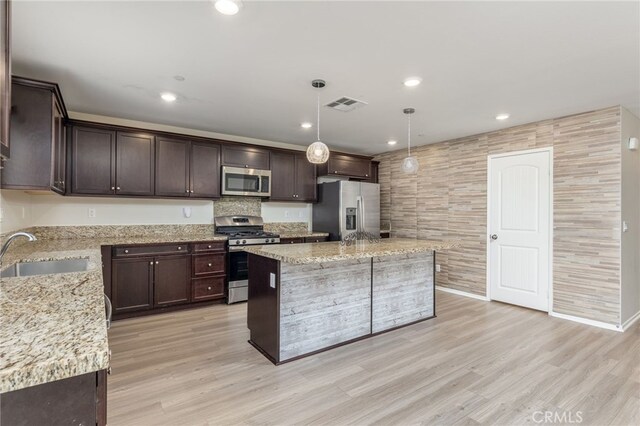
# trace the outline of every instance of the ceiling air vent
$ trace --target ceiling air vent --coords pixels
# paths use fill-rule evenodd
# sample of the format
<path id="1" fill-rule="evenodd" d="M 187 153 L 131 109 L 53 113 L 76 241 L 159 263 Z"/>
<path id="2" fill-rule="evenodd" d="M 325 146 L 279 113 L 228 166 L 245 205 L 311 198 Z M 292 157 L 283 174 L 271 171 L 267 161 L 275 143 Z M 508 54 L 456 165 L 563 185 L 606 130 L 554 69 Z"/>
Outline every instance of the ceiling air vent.
<path id="1" fill-rule="evenodd" d="M 353 98 L 346 97 L 342 97 L 334 101 L 325 104 L 325 106 L 330 108 L 344 112 L 348 112 L 360 107 L 367 105 L 367 103 Z"/>

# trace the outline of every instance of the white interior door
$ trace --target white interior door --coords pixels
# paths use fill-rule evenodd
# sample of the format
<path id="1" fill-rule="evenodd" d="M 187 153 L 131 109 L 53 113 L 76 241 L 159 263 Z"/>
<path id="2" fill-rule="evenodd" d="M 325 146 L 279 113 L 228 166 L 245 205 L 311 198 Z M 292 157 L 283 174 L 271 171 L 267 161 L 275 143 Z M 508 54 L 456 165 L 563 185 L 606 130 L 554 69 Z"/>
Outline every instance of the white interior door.
<path id="1" fill-rule="evenodd" d="M 489 186 L 488 190 L 489 222 L 489 245 L 488 274 L 490 299 L 545 311 L 549 310 L 550 260 L 550 244 L 551 180 L 550 176 L 551 162 L 550 150 L 516 153 L 509 155 L 489 157 Z"/>

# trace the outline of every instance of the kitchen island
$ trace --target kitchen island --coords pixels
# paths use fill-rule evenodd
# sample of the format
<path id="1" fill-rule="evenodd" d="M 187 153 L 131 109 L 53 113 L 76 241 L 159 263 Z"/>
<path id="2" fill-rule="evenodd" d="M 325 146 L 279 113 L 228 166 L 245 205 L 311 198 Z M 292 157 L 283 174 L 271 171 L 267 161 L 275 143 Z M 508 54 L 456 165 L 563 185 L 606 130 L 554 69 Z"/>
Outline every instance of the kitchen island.
<path id="1" fill-rule="evenodd" d="M 247 322 L 250 330 L 250 343 L 276 365 L 380 333 L 435 317 L 435 251 L 456 247 L 455 241 L 432 241 L 392 238 L 377 243 L 361 242 L 348 246 L 335 242 L 304 244 L 291 246 L 275 245 L 248 247 L 249 293 Z"/>

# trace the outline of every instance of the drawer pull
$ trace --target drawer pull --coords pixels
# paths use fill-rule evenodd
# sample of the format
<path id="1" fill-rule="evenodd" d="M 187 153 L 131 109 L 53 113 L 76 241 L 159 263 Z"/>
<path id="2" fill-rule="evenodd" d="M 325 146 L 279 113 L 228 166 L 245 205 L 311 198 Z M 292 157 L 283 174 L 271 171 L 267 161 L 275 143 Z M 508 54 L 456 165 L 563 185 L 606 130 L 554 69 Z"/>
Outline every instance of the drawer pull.
<path id="1" fill-rule="evenodd" d="M 212 263 L 208 263 L 208 267 L 212 267 Z"/>
<path id="2" fill-rule="evenodd" d="M 183 248 L 180 246 L 179 245 L 177 249 L 180 250 Z"/>
<path id="3" fill-rule="evenodd" d="M 124 252 L 126 254 L 130 253 L 129 252 L 129 250 L 125 249 Z"/>
<path id="4" fill-rule="evenodd" d="M 213 247 L 210 245 L 206 246 L 210 249 Z"/>
<path id="5" fill-rule="evenodd" d="M 155 264 L 158 265 L 159 263 L 159 261 L 155 261 Z"/>
<path id="6" fill-rule="evenodd" d="M 210 286 L 206 288 L 208 289 L 206 290 L 211 291 L 212 289 L 212 287 Z"/>
<path id="7" fill-rule="evenodd" d="M 149 264 L 152 265 L 155 263 L 152 261 L 150 261 Z"/>

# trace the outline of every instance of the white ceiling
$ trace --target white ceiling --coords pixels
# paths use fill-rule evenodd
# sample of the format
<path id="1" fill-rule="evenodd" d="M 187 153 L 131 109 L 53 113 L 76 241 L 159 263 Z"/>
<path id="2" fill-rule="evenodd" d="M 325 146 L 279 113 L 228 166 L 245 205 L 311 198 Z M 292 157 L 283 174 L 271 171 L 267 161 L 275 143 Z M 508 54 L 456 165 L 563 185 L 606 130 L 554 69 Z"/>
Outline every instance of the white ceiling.
<path id="1" fill-rule="evenodd" d="M 412 120 L 414 143 L 419 145 L 588 110 L 620 104 L 640 116 L 640 2 L 288 2 L 246 1 L 238 16 L 223 16 L 215 11 L 210 2 L 48 2 L 14 1 L 13 44 L 15 74 L 58 82 L 69 110 L 303 145 L 315 140 L 315 129 L 302 130 L 299 122 L 315 120 L 316 93 L 309 83 L 314 78 L 324 78 L 328 84 L 321 94 L 323 103 L 345 95 L 369 102 L 366 107 L 347 113 L 322 108 L 321 137 L 330 147 L 360 153 L 376 153 L 388 150 L 387 139 L 399 139 L 396 149 L 406 145 L 406 122 L 401 110 L 405 107 L 417 108 Z M 174 91 L 180 98 L 173 104 L 164 103 L 158 96 L 162 91 Z M 403 87 L 404 78 L 416 75 L 424 80 L 416 89 Z M 493 118 L 500 112 L 510 112 L 512 118 L 500 123 Z M 187 78 L 182 83 L 174 79 L 175 74 Z"/>

